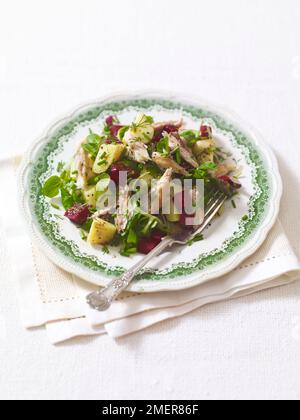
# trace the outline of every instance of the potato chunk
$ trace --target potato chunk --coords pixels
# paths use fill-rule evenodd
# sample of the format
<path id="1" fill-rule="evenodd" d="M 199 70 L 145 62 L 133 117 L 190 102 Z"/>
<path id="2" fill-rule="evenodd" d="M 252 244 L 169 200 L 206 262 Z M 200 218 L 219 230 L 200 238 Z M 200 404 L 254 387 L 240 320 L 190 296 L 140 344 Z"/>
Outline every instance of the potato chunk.
<path id="1" fill-rule="evenodd" d="M 126 147 L 122 144 L 103 144 L 100 148 L 96 159 L 93 168 L 94 173 L 99 174 L 107 171 L 108 169 L 113 163 L 119 161 Z"/>
<path id="2" fill-rule="evenodd" d="M 92 207 L 95 208 L 96 206 L 96 198 L 97 193 L 96 191 L 96 187 L 89 187 L 83 190 L 83 192 L 84 198 L 87 204 Z"/>
<path id="3" fill-rule="evenodd" d="M 116 227 L 112 224 L 103 220 L 98 218 L 98 219 L 94 220 L 88 237 L 88 242 L 92 245 L 105 245 L 111 243 L 117 231 Z"/>

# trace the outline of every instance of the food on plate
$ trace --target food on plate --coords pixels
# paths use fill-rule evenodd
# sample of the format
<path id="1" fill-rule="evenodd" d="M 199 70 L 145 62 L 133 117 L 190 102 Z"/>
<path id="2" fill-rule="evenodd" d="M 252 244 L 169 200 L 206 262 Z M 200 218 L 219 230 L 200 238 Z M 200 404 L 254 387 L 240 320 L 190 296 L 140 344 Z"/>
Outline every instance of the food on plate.
<path id="1" fill-rule="evenodd" d="M 43 195 L 50 199 L 50 204 L 59 212 L 60 206 L 52 199 L 59 197 L 63 208 L 65 218 L 79 228 L 83 239 L 93 246 L 100 245 L 107 249 L 107 245 L 120 246 L 122 256 L 129 256 L 138 252 L 146 254 L 158 245 L 165 236 L 179 229 L 190 229 L 186 222 L 191 216 L 180 210 L 178 203 L 184 204 L 185 192 L 170 195 L 170 211 L 166 214 L 162 212 L 164 192 L 175 178 L 182 181 L 190 180 L 192 186 L 189 192 L 191 202 L 195 205 L 197 193 L 193 185 L 198 180 L 203 180 L 205 188 L 204 193 L 204 204 L 208 202 L 216 186 L 231 196 L 237 194 L 241 186 L 238 177 L 237 163 L 233 160 L 218 146 L 211 126 L 199 122 L 199 128 L 195 130 L 186 128 L 183 118 L 176 121 L 155 122 L 151 116 L 140 113 L 131 124 L 121 124 L 116 116 L 107 116 L 101 133 L 95 133 L 91 130 L 80 144 L 73 158 L 67 163 L 61 162 L 57 168 L 57 173 L 45 181 L 42 190 Z M 139 186 L 142 181 L 150 189 L 145 198 L 151 203 L 146 212 L 139 199 L 132 202 L 133 190 L 127 186 L 131 182 Z"/>

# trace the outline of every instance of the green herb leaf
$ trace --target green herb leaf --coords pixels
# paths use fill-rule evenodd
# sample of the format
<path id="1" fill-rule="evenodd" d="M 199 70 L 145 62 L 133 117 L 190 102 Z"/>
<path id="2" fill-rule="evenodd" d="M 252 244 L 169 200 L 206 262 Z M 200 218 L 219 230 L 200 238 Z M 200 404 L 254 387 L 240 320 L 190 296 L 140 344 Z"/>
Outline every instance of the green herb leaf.
<path id="1" fill-rule="evenodd" d="M 81 227 L 84 231 L 88 233 L 90 232 L 93 221 L 91 217 L 90 219 L 87 220 Z"/>
<path id="2" fill-rule="evenodd" d="M 190 246 L 195 243 L 200 241 L 204 240 L 204 238 L 202 234 L 199 234 L 197 235 L 192 239 L 190 241 L 189 240 L 187 244 Z"/>
<path id="3" fill-rule="evenodd" d="M 42 194 L 47 197 L 49 198 L 53 198 L 57 196 L 59 193 L 62 182 L 61 183 L 61 178 L 57 176 L 53 176 L 47 180 L 44 185 L 42 189 Z"/>
<path id="4" fill-rule="evenodd" d="M 90 130 L 90 134 L 87 137 L 85 142 L 82 146 L 83 150 L 90 154 L 93 159 L 96 159 L 100 146 L 101 141 L 101 137 Z"/>
<path id="5" fill-rule="evenodd" d="M 165 137 L 164 137 L 158 142 L 157 147 L 157 152 L 161 154 L 163 156 L 168 156 L 170 152 L 169 141 L 169 137 L 167 136 Z"/>
<path id="6" fill-rule="evenodd" d="M 63 171 L 65 166 L 65 163 L 63 162 L 59 162 L 57 166 L 57 171 L 60 175 Z"/>
<path id="7" fill-rule="evenodd" d="M 81 237 L 82 240 L 86 240 L 87 238 L 87 233 L 82 229 L 80 229 L 80 233 Z"/>
<path id="8" fill-rule="evenodd" d="M 76 202 L 74 199 L 73 194 L 70 193 L 66 188 L 62 187 L 61 190 L 61 197 L 63 206 L 65 210 L 67 210 L 74 206 L 74 205 Z"/>
<path id="9" fill-rule="evenodd" d="M 182 132 L 181 131 L 180 136 L 183 137 L 187 142 L 189 147 L 192 147 L 195 143 L 201 139 L 200 137 L 200 133 L 198 131 L 194 130 L 187 130 Z"/>
<path id="10" fill-rule="evenodd" d="M 51 203 L 51 207 L 57 210 L 60 210 L 60 207 L 57 205 L 53 203 Z"/>
<path id="11" fill-rule="evenodd" d="M 180 149 L 178 148 L 175 153 L 176 162 L 180 165 L 182 163 L 182 159 L 180 151 Z"/>
<path id="12" fill-rule="evenodd" d="M 122 247 L 121 254 L 127 256 L 128 256 L 137 252 L 137 246 L 140 238 L 150 236 L 152 231 L 161 223 L 159 219 L 155 216 L 145 213 L 141 211 L 137 211 L 131 218 L 128 223 L 125 231 L 122 235 Z"/>
<path id="13" fill-rule="evenodd" d="M 193 178 L 198 179 L 204 179 L 208 177 L 208 171 L 213 170 L 214 170 L 218 167 L 217 166 L 214 162 L 204 162 L 200 167 L 195 169 L 193 173 Z"/>

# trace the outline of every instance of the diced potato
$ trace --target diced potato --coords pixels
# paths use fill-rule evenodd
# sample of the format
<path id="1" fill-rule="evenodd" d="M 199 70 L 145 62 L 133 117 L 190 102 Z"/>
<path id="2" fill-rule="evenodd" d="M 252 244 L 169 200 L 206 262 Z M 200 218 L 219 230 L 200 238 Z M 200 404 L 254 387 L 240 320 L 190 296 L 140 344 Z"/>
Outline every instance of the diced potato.
<path id="1" fill-rule="evenodd" d="M 148 121 L 148 117 L 143 114 L 139 114 L 134 123 L 127 131 L 122 139 L 125 144 L 130 145 L 130 143 L 140 141 L 145 144 L 150 144 L 154 136 L 155 131 L 153 125 Z"/>
<path id="2" fill-rule="evenodd" d="M 133 137 L 140 140 L 144 143 L 147 144 L 151 142 L 154 136 L 154 132 L 155 132 L 154 128 L 151 123 L 148 122 L 148 117 L 144 114 L 142 113 L 137 116 L 133 126 L 129 129 Z"/>
<path id="3" fill-rule="evenodd" d="M 97 200 L 96 195 L 96 187 L 91 187 L 89 188 L 85 188 L 87 189 L 83 190 L 84 200 L 85 198 L 86 204 L 87 204 L 95 209 Z"/>
<path id="4" fill-rule="evenodd" d="M 126 147 L 122 144 L 103 144 L 100 148 L 96 159 L 93 168 L 94 173 L 99 174 L 107 171 L 107 170 L 112 164 L 120 159 Z"/>
<path id="5" fill-rule="evenodd" d="M 88 242 L 92 245 L 105 245 L 111 243 L 117 231 L 117 228 L 112 224 L 103 220 L 98 218 L 99 219 L 94 220 L 89 234 L 88 237 Z"/>
<path id="6" fill-rule="evenodd" d="M 201 140 L 196 143 L 193 148 L 193 152 L 194 154 L 197 158 L 198 159 L 200 155 L 204 152 L 207 152 L 207 150 L 212 148 L 216 145 L 215 144 L 213 140 Z"/>
<path id="7" fill-rule="evenodd" d="M 214 162 L 214 152 L 203 152 L 203 153 L 199 155 L 197 159 L 200 164 L 207 162 Z"/>

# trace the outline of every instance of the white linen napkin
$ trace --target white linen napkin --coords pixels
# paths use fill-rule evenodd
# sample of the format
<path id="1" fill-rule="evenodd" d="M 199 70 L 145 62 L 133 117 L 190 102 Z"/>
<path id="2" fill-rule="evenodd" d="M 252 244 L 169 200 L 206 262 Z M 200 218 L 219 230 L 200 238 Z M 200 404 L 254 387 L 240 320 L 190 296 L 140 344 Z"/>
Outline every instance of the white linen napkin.
<path id="1" fill-rule="evenodd" d="M 193 288 L 182 291 L 145 294 L 124 294 L 107 312 L 97 312 L 90 309 L 85 302 L 86 295 L 97 288 L 54 266 L 31 242 L 18 214 L 14 169 L 17 165 L 16 161 L 8 160 L 0 162 L 0 177 L 7 181 L 0 184 L 4 186 L 3 194 L 9 201 L 9 206 L 0 207 L 0 234 L 5 238 L 0 245 L 0 259 L 1 257 L 1 247 L 7 247 L 11 257 L 11 263 L 19 286 L 18 291 L 22 322 L 26 328 L 45 326 L 50 341 L 54 344 L 62 342 L 77 336 L 83 336 L 107 334 L 114 338 L 125 336 L 167 319 L 184 315 L 206 304 L 250 294 L 268 288 L 283 285 L 300 278 L 300 264 L 292 249 L 279 221 L 275 225 L 264 244 L 256 254 L 249 258 L 239 267 L 231 273 L 222 277 Z"/>

